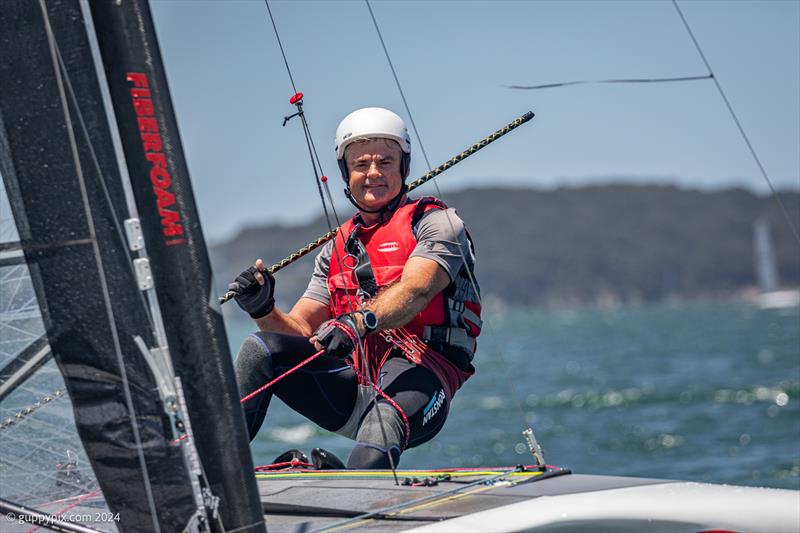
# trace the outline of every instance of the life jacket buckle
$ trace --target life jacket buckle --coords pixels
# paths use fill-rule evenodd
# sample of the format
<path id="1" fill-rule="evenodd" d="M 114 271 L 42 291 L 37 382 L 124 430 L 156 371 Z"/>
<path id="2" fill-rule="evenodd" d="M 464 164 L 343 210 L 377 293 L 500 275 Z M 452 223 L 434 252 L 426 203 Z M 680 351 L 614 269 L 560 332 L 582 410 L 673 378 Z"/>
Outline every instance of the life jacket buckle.
<path id="1" fill-rule="evenodd" d="M 348 253 L 343 257 L 342 262 L 343 266 L 351 270 L 355 270 L 359 265 L 360 262 L 358 257 L 350 253 Z M 349 260 L 352 264 L 348 264 Z"/>
<path id="2" fill-rule="evenodd" d="M 474 337 L 470 336 L 466 329 L 458 327 L 436 326 L 425 326 L 423 333 L 423 341 L 427 343 L 438 342 L 459 348 L 464 351 L 469 355 L 470 361 L 474 357 L 476 342 Z"/>
<path id="3" fill-rule="evenodd" d="M 372 296 L 366 291 L 360 287 L 356 290 L 356 295 L 359 305 L 365 305 L 370 300 Z"/>

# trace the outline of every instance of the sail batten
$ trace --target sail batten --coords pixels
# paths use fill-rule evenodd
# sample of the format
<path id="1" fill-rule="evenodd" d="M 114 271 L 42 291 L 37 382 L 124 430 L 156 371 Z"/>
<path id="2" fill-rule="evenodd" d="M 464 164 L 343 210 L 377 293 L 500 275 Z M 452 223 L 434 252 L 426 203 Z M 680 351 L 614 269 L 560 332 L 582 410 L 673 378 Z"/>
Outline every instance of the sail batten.
<path id="1" fill-rule="evenodd" d="M 42 335 L 12 359 L 6 363 L 0 369 L 0 402 L 4 398 L 29 377 L 39 368 L 48 361 L 52 354 L 46 336 Z"/>

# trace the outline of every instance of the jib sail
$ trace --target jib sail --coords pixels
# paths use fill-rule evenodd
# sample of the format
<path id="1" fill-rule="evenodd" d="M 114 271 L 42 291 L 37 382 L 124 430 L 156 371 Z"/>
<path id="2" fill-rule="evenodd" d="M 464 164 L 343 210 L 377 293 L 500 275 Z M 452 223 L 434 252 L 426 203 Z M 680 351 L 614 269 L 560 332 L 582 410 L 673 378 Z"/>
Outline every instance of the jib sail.
<path id="1" fill-rule="evenodd" d="M 0 497 L 54 515 L 107 502 L 108 515 L 97 514 L 92 527 L 133 531 L 172 531 L 213 528 L 258 531 L 264 527 L 221 318 L 209 308 L 210 270 L 146 2 L 98 2 L 89 7 L 88 1 L 4 1 L 0 17 L 0 166 L 4 186 L 0 201 L 0 328 L 4 334 L 0 348 L 0 450 Z M 125 64 L 125 58 L 113 58 L 114 68 L 102 69 L 102 60 L 138 47 L 142 63 Z M 142 142 L 141 116 L 161 138 L 160 150 Z M 151 96 L 134 103 L 132 89 L 149 89 Z M 170 278 L 180 293 L 156 294 Z M 172 180 L 159 191 L 153 185 L 153 168 L 161 181 Z M 14 222 L 2 204 L 5 197 Z M 142 106 L 153 106 L 143 116 Z"/>

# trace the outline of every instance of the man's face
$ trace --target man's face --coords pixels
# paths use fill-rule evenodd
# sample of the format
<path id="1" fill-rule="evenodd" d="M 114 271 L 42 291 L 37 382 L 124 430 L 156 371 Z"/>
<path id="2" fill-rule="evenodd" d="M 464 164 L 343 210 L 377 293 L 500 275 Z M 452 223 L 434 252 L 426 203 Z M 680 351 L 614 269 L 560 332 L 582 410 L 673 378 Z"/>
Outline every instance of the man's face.
<path id="1" fill-rule="evenodd" d="M 402 190 L 403 178 L 400 171 L 402 151 L 398 143 L 388 139 L 376 139 L 363 142 L 356 142 L 348 146 L 345 152 L 345 156 L 349 173 L 349 184 L 353 197 L 358 204 L 370 210 L 380 209 L 387 205 Z"/>

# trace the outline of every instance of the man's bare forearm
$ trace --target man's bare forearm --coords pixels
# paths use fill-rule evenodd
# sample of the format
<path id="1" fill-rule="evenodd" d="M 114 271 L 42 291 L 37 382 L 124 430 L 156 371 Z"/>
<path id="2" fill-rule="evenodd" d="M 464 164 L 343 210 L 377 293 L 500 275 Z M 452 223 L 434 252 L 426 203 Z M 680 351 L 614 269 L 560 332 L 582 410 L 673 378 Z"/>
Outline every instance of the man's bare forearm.
<path id="1" fill-rule="evenodd" d="M 408 323 L 428 305 L 435 295 L 444 289 L 450 282 L 448 275 L 438 264 L 431 260 L 420 258 L 412 258 L 407 263 L 401 280 L 380 292 L 374 300 L 365 306 L 377 316 L 379 329 L 389 329 L 403 326 Z M 359 325 L 363 327 L 359 316 Z"/>
<path id="2" fill-rule="evenodd" d="M 261 331 L 281 333 L 309 337 L 326 320 L 331 318 L 328 304 L 309 298 L 301 297 L 288 314 L 276 308 L 268 315 L 255 321 Z"/>
<path id="3" fill-rule="evenodd" d="M 383 291 L 371 302 L 364 307 L 377 315 L 380 329 L 390 329 L 404 326 L 409 322 L 427 306 L 435 293 L 431 294 L 425 287 L 410 286 L 402 281 L 389 287 Z"/>
<path id="4" fill-rule="evenodd" d="M 292 335 L 309 336 L 312 334 L 311 328 L 305 321 L 297 319 L 290 314 L 285 313 L 276 307 L 272 312 L 264 317 L 254 320 L 261 331 L 290 334 Z"/>

